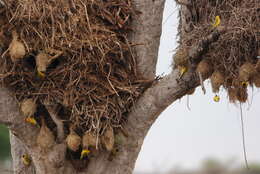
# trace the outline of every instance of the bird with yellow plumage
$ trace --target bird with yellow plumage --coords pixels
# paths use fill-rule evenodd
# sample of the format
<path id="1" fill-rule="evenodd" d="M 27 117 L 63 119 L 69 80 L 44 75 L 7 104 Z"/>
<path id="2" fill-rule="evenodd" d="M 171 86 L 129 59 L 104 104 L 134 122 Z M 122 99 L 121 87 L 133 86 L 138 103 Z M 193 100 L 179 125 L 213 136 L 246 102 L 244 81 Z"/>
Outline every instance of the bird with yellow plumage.
<path id="1" fill-rule="evenodd" d="M 31 157 L 27 154 L 23 154 L 21 158 L 22 163 L 26 166 L 30 166 L 31 164 Z"/>

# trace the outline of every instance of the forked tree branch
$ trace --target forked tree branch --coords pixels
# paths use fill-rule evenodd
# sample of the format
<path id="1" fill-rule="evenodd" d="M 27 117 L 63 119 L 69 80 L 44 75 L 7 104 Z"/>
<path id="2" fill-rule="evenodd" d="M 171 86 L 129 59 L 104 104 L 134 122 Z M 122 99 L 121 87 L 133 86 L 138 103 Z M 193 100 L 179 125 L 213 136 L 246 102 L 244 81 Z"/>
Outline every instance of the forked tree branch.
<path id="1" fill-rule="evenodd" d="M 128 128 L 128 132 L 132 134 L 135 137 L 144 137 L 151 126 L 163 110 L 164 110 L 171 104 L 178 99 L 182 97 L 191 89 L 195 88 L 200 85 L 199 79 L 195 70 L 197 62 L 201 60 L 201 55 L 205 53 L 210 45 L 218 40 L 222 33 L 227 31 L 227 29 L 221 27 L 216 29 L 209 35 L 201 40 L 196 44 L 189 50 L 189 58 L 191 66 L 190 70 L 180 79 L 180 75 L 178 70 L 174 70 L 168 75 L 164 77 L 155 84 L 145 92 L 135 105 L 132 111 L 129 115 Z"/>
<path id="2" fill-rule="evenodd" d="M 131 130 L 126 130 L 130 133 L 135 133 L 140 135 L 138 136 L 144 136 L 148 130 L 162 111 L 166 109 L 170 104 L 184 96 L 189 90 L 198 86 L 199 84 L 199 79 L 195 74 L 193 70 L 185 74 L 181 80 L 179 80 L 179 71 L 175 69 L 172 73 L 164 77 L 153 86 L 147 90 L 134 106 L 132 111 L 129 115 L 129 119 L 128 124 L 130 124 Z"/>
<path id="3" fill-rule="evenodd" d="M 61 143 L 64 139 L 65 136 L 64 131 L 64 126 L 63 121 L 59 118 L 58 113 L 58 107 L 54 105 L 52 105 L 44 104 L 45 108 L 46 108 L 50 115 L 50 116 L 56 125 L 57 127 L 57 137 L 58 143 Z"/>

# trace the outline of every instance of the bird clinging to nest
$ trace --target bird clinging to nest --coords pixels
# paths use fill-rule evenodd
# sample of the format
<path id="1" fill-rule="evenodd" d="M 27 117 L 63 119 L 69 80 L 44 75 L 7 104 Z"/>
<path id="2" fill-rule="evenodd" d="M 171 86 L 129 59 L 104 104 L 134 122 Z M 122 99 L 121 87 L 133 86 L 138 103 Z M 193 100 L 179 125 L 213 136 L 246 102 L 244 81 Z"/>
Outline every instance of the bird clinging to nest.
<path id="1" fill-rule="evenodd" d="M 180 47 L 176 52 L 173 58 L 174 60 L 174 66 L 178 68 L 180 72 L 179 78 L 180 78 L 187 72 L 188 68 L 188 60 L 189 58 L 187 49 L 186 49 L 182 47 Z"/>
<path id="2" fill-rule="evenodd" d="M 36 56 L 36 62 L 37 72 L 37 76 L 40 78 L 44 78 L 46 75 L 46 71 L 48 67 L 52 62 L 54 60 L 59 57 L 62 53 L 63 52 L 51 49 L 48 49 L 48 50 L 41 52 Z M 54 56 L 50 56 L 49 52 L 50 53 L 54 53 L 55 54 Z"/>
<path id="3" fill-rule="evenodd" d="M 81 154 L 80 159 L 83 159 L 85 157 L 91 152 L 90 149 L 91 147 L 94 150 L 96 147 L 97 143 L 96 138 L 93 133 L 89 132 L 85 132 L 82 139 L 82 146 L 83 146 Z"/>
<path id="4" fill-rule="evenodd" d="M 32 99 L 26 99 L 24 100 L 23 100 L 20 106 L 21 111 L 23 115 L 24 116 L 26 117 L 25 120 L 27 123 L 33 124 L 31 125 L 36 125 L 37 123 L 37 122 L 34 117 L 35 112 L 36 114 L 37 106 L 34 100 Z"/>

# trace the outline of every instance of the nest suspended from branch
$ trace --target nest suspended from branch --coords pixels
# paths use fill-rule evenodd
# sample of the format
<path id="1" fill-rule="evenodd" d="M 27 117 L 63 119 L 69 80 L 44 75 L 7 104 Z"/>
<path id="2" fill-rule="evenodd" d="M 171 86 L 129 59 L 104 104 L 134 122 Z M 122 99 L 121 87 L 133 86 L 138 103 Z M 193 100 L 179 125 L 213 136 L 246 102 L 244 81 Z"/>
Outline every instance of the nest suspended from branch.
<path id="1" fill-rule="evenodd" d="M 190 26 L 191 30 L 186 35 L 182 33 L 180 40 L 180 47 L 188 49 L 201 40 L 209 35 L 218 27 L 222 27 L 228 29 L 225 33 L 221 35 L 217 42 L 211 44 L 206 52 L 202 55 L 201 59 L 209 61 L 212 66 L 213 66 L 214 72 L 218 71 L 222 73 L 224 79 L 221 79 L 221 84 L 228 92 L 231 102 L 239 101 L 244 102 L 247 100 L 247 84 L 255 84 L 256 87 L 259 87 L 259 72 L 260 44 L 260 4 L 258 0 L 232 0 L 234 1 L 226 0 L 219 1 L 211 0 L 195 0 L 191 8 L 195 9 L 191 20 L 193 21 Z M 217 92 L 219 88 L 219 83 L 217 86 L 213 80 L 213 91 Z M 214 80 L 220 80 L 215 77 L 211 78 Z M 213 74 L 214 77 L 217 74 Z"/>
<path id="2" fill-rule="evenodd" d="M 45 100 L 51 103 L 59 103 L 66 112 L 62 112 L 59 116 L 64 120 L 69 120 L 69 127 L 73 127 L 81 137 L 86 131 L 91 132 L 98 137 L 105 132 L 106 127 L 120 127 L 125 120 L 131 106 L 144 90 L 145 86 L 150 83 L 138 77 L 136 71 L 136 63 L 131 50 L 132 45 L 127 39 L 127 34 L 131 29 L 131 21 L 135 12 L 132 8 L 131 0 L 112 0 L 108 1 L 98 0 L 84 1 L 78 0 L 62 1 L 40 0 L 9 0 L 4 3 L 3 9 L 0 14 L 0 45 L 2 50 L 6 50 L 2 55 L 0 62 L 1 73 L 0 77 L 2 84 L 10 89 L 16 96 L 19 101 L 30 98 L 38 103 L 44 103 Z M 18 51 L 19 55 L 13 50 L 15 46 L 23 50 Z M 16 58 L 20 60 L 13 60 Z"/>

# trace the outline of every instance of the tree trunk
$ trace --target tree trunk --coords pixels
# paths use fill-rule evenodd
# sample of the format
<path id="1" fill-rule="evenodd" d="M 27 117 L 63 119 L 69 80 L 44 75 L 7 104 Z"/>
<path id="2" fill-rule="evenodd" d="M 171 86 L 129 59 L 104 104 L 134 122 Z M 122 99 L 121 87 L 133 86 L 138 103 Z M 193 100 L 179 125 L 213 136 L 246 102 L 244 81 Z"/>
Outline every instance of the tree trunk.
<path id="1" fill-rule="evenodd" d="M 131 174 L 133 171 L 137 157 L 143 143 L 143 137 L 148 132 L 141 132 L 142 136 L 138 139 L 135 134 L 139 132 L 135 131 L 133 135 L 128 137 L 124 139 L 124 143 L 119 148 L 117 154 L 113 156 L 105 151 L 100 153 L 97 157 L 92 159 L 89 161 L 75 161 L 72 163 L 82 163 L 79 165 L 85 165 L 86 169 L 84 166 L 79 166 L 85 169 L 81 169 L 71 165 L 71 161 L 66 160 L 64 156 L 66 152 L 66 144 L 58 144 L 53 147 L 50 151 L 46 152 L 42 152 L 37 146 L 28 148 L 15 136 L 11 134 L 11 141 L 13 161 L 14 173 L 25 174 L 35 173 L 40 174 L 47 174 L 51 173 L 60 174 L 123 174 Z M 28 168 L 22 163 L 21 159 L 21 155 L 29 153 L 32 158 L 33 165 L 32 163 Z M 129 130 L 134 130 L 128 126 Z"/>

